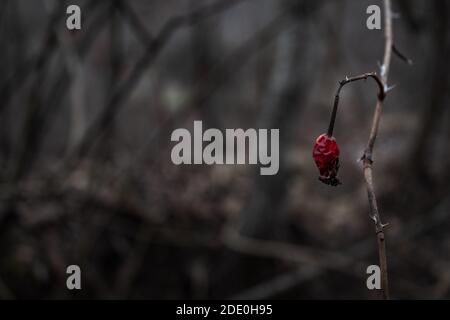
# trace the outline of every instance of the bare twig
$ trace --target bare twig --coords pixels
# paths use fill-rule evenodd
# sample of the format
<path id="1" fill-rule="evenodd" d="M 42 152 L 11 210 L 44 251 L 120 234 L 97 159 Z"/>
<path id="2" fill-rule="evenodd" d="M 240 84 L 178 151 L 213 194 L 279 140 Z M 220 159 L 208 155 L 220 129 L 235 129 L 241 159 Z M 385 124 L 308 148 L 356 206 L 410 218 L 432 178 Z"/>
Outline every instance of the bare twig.
<path id="1" fill-rule="evenodd" d="M 57 27 L 64 15 L 61 15 L 62 8 L 64 7 L 64 2 L 60 1 L 54 11 L 52 12 L 46 29 L 42 47 L 40 51 L 27 60 L 10 76 L 6 76 L 6 80 L 0 87 L 0 101 L 3 101 L 0 105 L 0 113 L 7 107 L 11 99 L 18 89 L 24 85 L 28 78 L 44 69 L 52 58 L 54 52 L 57 48 L 56 33 Z M 86 11 L 90 12 L 96 8 L 101 3 L 98 1 L 90 1 L 85 9 Z"/>
<path id="2" fill-rule="evenodd" d="M 71 86 L 73 74 L 67 68 L 63 68 L 56 77 L 57 79 L 50 88 L 48 98 L 42 97 L 44 103 L 41 108 L 33 112 L 31 119 L 32 126 L 28 135 L 28 141 L 25 141 L 24 145 L 28 146 L 19 151 L 17 156 L 12 165 L 10 176 L 17 178 L 22 177 L 30 171 L 36 159 L 41 146 L 44 137 L 52 118 L 58 113 L 55 111 L 67 91 Z M 71 55 L 76 56 L 81 60 L 87 54 L 102 28 L 103 24 L 109 19 L 109 10 L 103 10 L 103 5 L 95 12 L 100 11 L 98 14 L 88 16 L 84 24 L 89 23 L 89 29 L 91 32 L 87 33 L 81 40 L 78 49 L 78 53 L 71 53 Z M 60 42 L 61 38 L 55 30 L 54 35 L 55 50 L 61 49 L 64 54 L 64 45 Z M 32 87 L 38 88 L 42 83 L 35 79 Z M 33 74 L 34 69 L 30 69 L 26 72 Z M 28 76 L 25 74 L 22 80 L 25 81 Z M 22 76 L 19 71 L 17 76 Z M 0 113 L 2 108 L 3 104 L 0 108 Z"/>
<path id="3" fill-rule="evenodd" d="M 385 96 L 385 92 L 384 87 L 382 81 L 376 73 L 372 72 L 373 73 L 367 73 L 357 76 L 351 77 L 347 77 L 343 80 L 339 81 L 339 86 L 335 95 L 332 113 L 329 126 L 327 133 L 330 136 L 332 136 L 336 117 L 340 96 L 339 96 L 342 89 L 348 83 L 360 80 L 365 80 L 370 77 L 375 80 L 379 87 L 379 91 L 378 95 L 379 99 L 383 100 Z"/>
<path id="4" fill-rule="evenodd" d="M 303 263 L 321 268 L 327 269 L 350 274 L 355 274 L 354 270 L 347 268 L 354 262 L 352 258 L 338 253 L 314 250 L 308 248 L 297 244 L 293 244 L 272 240 L 265 240 L 244 236 L 238 231 L 236 227 L 230 226 L 226 226 L 222 234 L 222 240 L 225 246 L 232 250 L 245 254 L 268 258 L 283 260 L 301 264 Z"/>
<path id="5" fill-rule="evenodd" d="M 140 19 L 130 4 L 126 1 L 119 0 L 118 2 L 121 8 L 120 13 L 126 20 L 134 31 L 135 35 L 139 38 L 142 43 L 145 44 L 150 43 L 153 39 L 152 34 L 147 30 L 145 25 L 140 21 Z"/>
<path id="6" fill-rule="evenodd" d="M 362 158 L 363 164 L 363 169 L 369 201 L 369 214 L 374 222 L 378 245 L 379 261 L 381 273 L 381 278 L 382 294 L 384 299 L 389 299 L 388 275 L 387 266 L 386 249 L 384 229 L 386 225 L 381 222 L 374 187 L 372 173 L 372 157 L 373 149 L 378 132 L 379 125 L 382 109 L 382 104 L 383 100 L 378 96 L 373 117 L 371 130 L 367 145 Z M 385 34 L 385 46 L 383 62 L 381 69 L 381 77 L 384 88 L 386 88 L 388 79 L 393 45 L 392 14 L 390 0 L 384 0 L 384 6 L 385 24 L 384 28 Z"/>

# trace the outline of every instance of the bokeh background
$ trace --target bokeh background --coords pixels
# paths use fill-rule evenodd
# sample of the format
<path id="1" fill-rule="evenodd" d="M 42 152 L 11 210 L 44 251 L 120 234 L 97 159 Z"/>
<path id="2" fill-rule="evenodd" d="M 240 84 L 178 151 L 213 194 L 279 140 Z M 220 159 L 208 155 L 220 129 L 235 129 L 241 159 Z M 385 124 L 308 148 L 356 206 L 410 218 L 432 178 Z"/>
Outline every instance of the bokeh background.
<path id="1" fill-rule="evenodd" d="M 310 153 L 316 136 L 326 131 L 337 82 L 344 77 L 378 70 L 384 47 L 383 30 L 366 29 L 367 7 L 373 3 L 382 7 L 381 1 L 229 0 L 158 0 L 64 1 L 0 0 L 0 231 L 0 299 L 26 298 L 165 299 L 183 298 L 204 299 L 232 298 L 255 299 L 379 299 L 379 292 L 366 290 L 366 266 L 378 263 L 373 223 L 369 220 L 367 199 L 360 159 L 367 140 L 376 96 L 376 85 L 370 81 L 354 83 L 344 88 L 334 134 L 341 147 L 341 187 L 322 185 Z M 386 99 L 374 156 L 374 178 L 382 219 L 390 224 L 386 231 L 390 287 L 392 298 L 450 298 L 450 181 L 449 110 L 450 2 L 443 0 L 393 0 L 395 46 L 415 62 L 411 66 L 393 55 L 389 83 L 396 86 Z M 192 130 L 193 120 L 202 120 L 204 128 L 280 128 L 280 172 L 274 176 L 259 176 L 259 166 L 237 165 L 172 165 L 170 135 L 173 129 L 184 127 Z M 66 6 L 77 3 L 82 8 L 82 30 L 71 32 L 66 29 Z M 77 263 L 82 269 L 82 291 L 66 290 L 66 266 Z"/>

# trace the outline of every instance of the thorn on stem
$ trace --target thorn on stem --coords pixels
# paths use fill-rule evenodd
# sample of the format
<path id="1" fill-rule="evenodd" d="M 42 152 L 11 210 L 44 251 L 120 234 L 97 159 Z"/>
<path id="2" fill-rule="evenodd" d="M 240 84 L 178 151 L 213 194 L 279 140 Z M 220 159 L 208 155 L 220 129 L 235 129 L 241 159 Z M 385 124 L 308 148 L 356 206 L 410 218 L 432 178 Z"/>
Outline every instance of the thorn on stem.
<path id="1" fill-rule="evenodd" d="M 384 90 L 385 94 L 392 90 L 396 87 L 396 84 L 395 84 L 391 86 L 385 86 Z"/>
<path id="2" fill-rule="evenodd" d="M 395 55 L 405 62 L 409 65 L 413 65 L 413 61 L 402 53 L 395 45 L 392 45 L 392 49 Z"/>

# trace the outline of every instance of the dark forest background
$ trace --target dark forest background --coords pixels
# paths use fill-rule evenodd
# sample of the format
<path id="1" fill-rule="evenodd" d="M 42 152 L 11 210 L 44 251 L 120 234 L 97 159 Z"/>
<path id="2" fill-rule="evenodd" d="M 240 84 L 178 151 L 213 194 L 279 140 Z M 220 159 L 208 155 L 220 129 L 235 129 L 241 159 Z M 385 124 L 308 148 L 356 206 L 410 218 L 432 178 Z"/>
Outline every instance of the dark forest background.
<path id="1" fill-rule="evenodd" d="M 60 1 L 0 0 L 0 298 L 143 298 L 147 299 L 200 298 L 378 299 L 379 292 L 366 290 L 366 266 L 378 263 L 373 224 L 369 219 L 367 198 L 360 159 L 367 141 L 377 88 L 371 81 L 354 83 L 344 89 L 334 134 L 341 147 L 341 186 L 334 188 L 321 183 L 311 153 L 316 136 L 326 131 L 337 82 L 347 76 L 378 70 L 384 44 L 383 31 L 366 29 L 366 7 L 374 3 L 382 7 L 381 1 L 227 0 L 162 0 Z M 450 132 L 449 113 L 450 1 L 393 0 L 395 45 L 414 62 L 412 66 L 393 56 L 389 83 L 395 85 L 385 102 L 374 158 L 374 178 L 382 219 L 390 224 L 386 232 L 390 287 L 392 298 L 450 298 Z M 259 176 L 259 166 L 174 166 L 170 159 L 170 134 L 176 127 L 192 128 L 193 120 L 202 120 L 205 128 L 280 128 L 280 172 L 274 176 Z M 82 8 L 82 30 L 71 32 L 66 29 L 66 6 L 77 3 Z M 66 288 L 66 266 L 77 263 L 82 269 L 82 291 L 71 291 Z"/>

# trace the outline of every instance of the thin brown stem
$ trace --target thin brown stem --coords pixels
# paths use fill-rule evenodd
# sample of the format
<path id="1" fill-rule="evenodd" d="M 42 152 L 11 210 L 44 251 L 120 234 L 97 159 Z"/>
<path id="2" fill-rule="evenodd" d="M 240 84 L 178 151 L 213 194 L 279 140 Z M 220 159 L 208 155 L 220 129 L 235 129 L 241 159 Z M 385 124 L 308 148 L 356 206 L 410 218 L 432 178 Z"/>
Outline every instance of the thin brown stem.
<path id="1" fill-rule="evenodd" d="M 378 245 L 379 265 L 381 273 L 381 284 L 382 294 L 384 299 L 389 299 L 388 277 L 385 239 L 384 228 L 387 224 L 382 224 L 379 212 L 374 187 L 372 173 L 372 167 L 373 163 L 372 156 L 374 146 L 378 132 L 379 125 L 381 117 L 382 105 L 387 92 L 387 84 L 392 54 L 394 47 L 393 43 L 392 16 L 391 5 L 390 0 L 384 0 L 384 14 L 385 18 L 384 29 L 385 45 L 383 63 L 380 77 L 374 72 L 346 78 L 340 82 L 335 97 L 333 107 L 327 134 L 332 137 L 340 97 L 339 96 L 343 86 L 349 83 L 360 80 L 364 80 L 370 77 L 374 79 L 378 85 L 379 89 L 368 142 L 362 158 L 364 175 L 368 197 L 369 205 L 369 216 L 374 222 Z"/>
<path id="2" fill-rule="evenodd" d="M 386 225 L 381 222 L 374 187 L 372 175 L 372 167 L 373 163 L 372 158 L 373 149 L 378 132 L 379 124 L 381 116 L 383 99 L 378 97 L 373 117 L 369 139 L 363 157 L 363 169 L 369 201 L 369 214 L 375 225 L 375 229 L 377 237 L 379 258 L 379 263 L 381 274 L 381 283 L 383 299 L 389 299 L 388 275 L 387 266 L 386 247 L 384 229 Z M 388 79 L 393 45 L 392 14 L 390 0 L 384 0 L 384 6 L 385 24 L 384 28 L 385 34 L 385 46 L 383 62 L 381 69 L 381 76 L 383 87 L 386 88 Z"/>
<path id="3" fill-rule="evenodd" d="M 381 74 L 384 84 L 387 84 L 388 74 L 389 76 L 390 65 L 392 53 L 393 41 L 392 17 L 391 2 L 390 0 L 384 0 L 383 3 L 384 7 L 385 23 L 384 29 L 385 45 L 384 55 L 382 69 L 382 74 Z"/>

